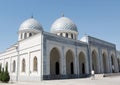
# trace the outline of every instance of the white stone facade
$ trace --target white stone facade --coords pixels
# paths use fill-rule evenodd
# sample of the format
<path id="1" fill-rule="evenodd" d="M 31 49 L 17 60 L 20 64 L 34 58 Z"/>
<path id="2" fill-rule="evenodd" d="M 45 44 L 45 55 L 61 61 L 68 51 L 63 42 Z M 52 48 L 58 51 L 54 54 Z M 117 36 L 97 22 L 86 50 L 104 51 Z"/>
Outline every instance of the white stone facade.
<path id="1" fill-rule="evenodd" d="M 65 21 L 60 21 L 59 23 L 59 18 L 56 23 L 52 32 L 55 31 L 55 33 L 50 33 L 43 31 L 43 29 L 41 25 L 34 19 L 28 19 L 21 25 L 19 30 L 18 37 L 18 42 L 2 53 L 0 55 L 0 64 L 2 68 L 8 67 L 8 72 L 9 70 L 11 80 L 16 81 L 38 81 L 46 79 L 50 79 L 75 78 L 86 77 L 90 75 L 91 71 L 91 70 L 95 70 L 95 73 L 100 74 L 106 73 L 119 72 L 118 63 L 117 59 L 116 48 L 114 44 L 86 35 L 81 40 L 77 40 L 78 31 L 77 33 L 76 25 L 73 26 L 73 28 L 72 28 L 73 22 L 69 21 L 69 19 L 66 20 L 69 22 L 64 24 Z M 58 27 L 61 22 L 63 26 Z M 55 28 L 56 24 L 58 25 L 56 29 Z M 60 27 L 64 27 L 61 30 Z M 62 33 L 62 37 L 61 35 L 60 33 Z"/>

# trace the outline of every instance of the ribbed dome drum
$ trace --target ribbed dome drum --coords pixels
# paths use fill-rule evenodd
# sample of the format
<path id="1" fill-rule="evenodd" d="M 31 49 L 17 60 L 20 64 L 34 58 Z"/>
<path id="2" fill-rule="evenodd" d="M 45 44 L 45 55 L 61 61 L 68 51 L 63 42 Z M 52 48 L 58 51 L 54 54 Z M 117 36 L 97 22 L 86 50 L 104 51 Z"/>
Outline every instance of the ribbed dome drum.
<path id="1" fill-rule="evenodd" d="M 41 32 L 42 31 L 43 31 L 42 25 L 36 20 L 32 17 L 28 19 L 23 22 L 20 26 L 18 34 L 19 34 L 18 40 L 23 40 L 28 38 L 36 34 Z"/>

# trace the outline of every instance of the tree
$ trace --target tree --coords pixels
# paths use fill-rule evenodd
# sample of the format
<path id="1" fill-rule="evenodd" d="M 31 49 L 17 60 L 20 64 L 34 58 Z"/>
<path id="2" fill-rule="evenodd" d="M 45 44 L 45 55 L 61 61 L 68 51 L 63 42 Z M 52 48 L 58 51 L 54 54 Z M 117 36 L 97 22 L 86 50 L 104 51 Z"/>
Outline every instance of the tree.
<path id="1" fill-rule="evenodd" d="M 1 72 L 1 64 L 0 66 L 0 74 Z"/>
<path id="2" fill-rule="evenodd" d="M 2 82 L 7 82 L 5 83 L 9 82 L 10 78 L 9 73 L 6 65 L 6 68 L 2 75 Z"/>
<path id="3" fill-rule="evenodd" d="M 0 75 L 0 81 L 2 81 L 3 76 L 4 72 L 4 68 L 2 68 Z"/>

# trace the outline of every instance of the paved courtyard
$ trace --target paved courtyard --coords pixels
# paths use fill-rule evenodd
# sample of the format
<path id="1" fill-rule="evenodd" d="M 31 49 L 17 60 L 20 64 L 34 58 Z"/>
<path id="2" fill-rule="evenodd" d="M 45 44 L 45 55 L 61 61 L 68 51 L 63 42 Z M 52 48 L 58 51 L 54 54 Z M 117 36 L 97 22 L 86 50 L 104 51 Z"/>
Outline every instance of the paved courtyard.
<path id="1" fill-rule="evenodd" d="M 77 79 L 73 79 L 59 80 L 52 80 L 37 82 L 22 82 L 10 83 L 6 84 L 4 83 L 0 83 L 0 85 L 120 85 L 120 76 L 116 76 L 118 77 L 112 77 L 100 78 L 93 80 L 91 80 L 91 78 Z"/>

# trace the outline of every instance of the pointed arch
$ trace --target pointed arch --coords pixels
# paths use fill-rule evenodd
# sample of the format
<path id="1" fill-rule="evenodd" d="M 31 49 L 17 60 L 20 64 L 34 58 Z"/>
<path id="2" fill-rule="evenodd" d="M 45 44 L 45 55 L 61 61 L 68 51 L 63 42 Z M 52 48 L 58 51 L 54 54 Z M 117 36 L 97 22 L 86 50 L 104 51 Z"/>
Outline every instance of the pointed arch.
<path id="1" fill-rule="evenodd" d="M 73 52 L 69 49 L 66 53 L 66 73 L 67 75 L 71 75 L 74 74 L 74 57 Z"/>
<path id="2" fill-rule="evenodd" d="M 99 70 L 98 65 L 98 61 L 97 57 L 98 55 L 95 49 L 94 51 L 93 49 L 92 54 L 92 69 L 96 72 L 94 73 L 98 73 L 98 68 Z"/>
<path id="3" fill-rule="evenodd" d="M 86 63 L 85 54 L 82 52 L 80 52 L 79 55 L 79 74 L 85 74 L 86 72 Z"/>
<path id="4" fill-rule="evenodd" d="M 60 75 L 60 53 L 57 47 L 56 47 L 52 48 L 52 50 L 50 52 L 50 75 Z"/>
<path id="5" fill-rule="evenodd" d="M 107 73 L 108 71 L 108 58 L 106 53 L 104 52 L 102 55 L 103 68 L 103 73 Z"/>
<path id="6" fill-rule="evenodd" d="M 38 63 L 36 55 L 33 60 L 33 71 L 38 71 Z"/>
<path id="7" fill-rule="evenodd" d="M 26 63 L 24 58 L 22 61 L 22 72 L 25 72 L 26 68 Z"/>

